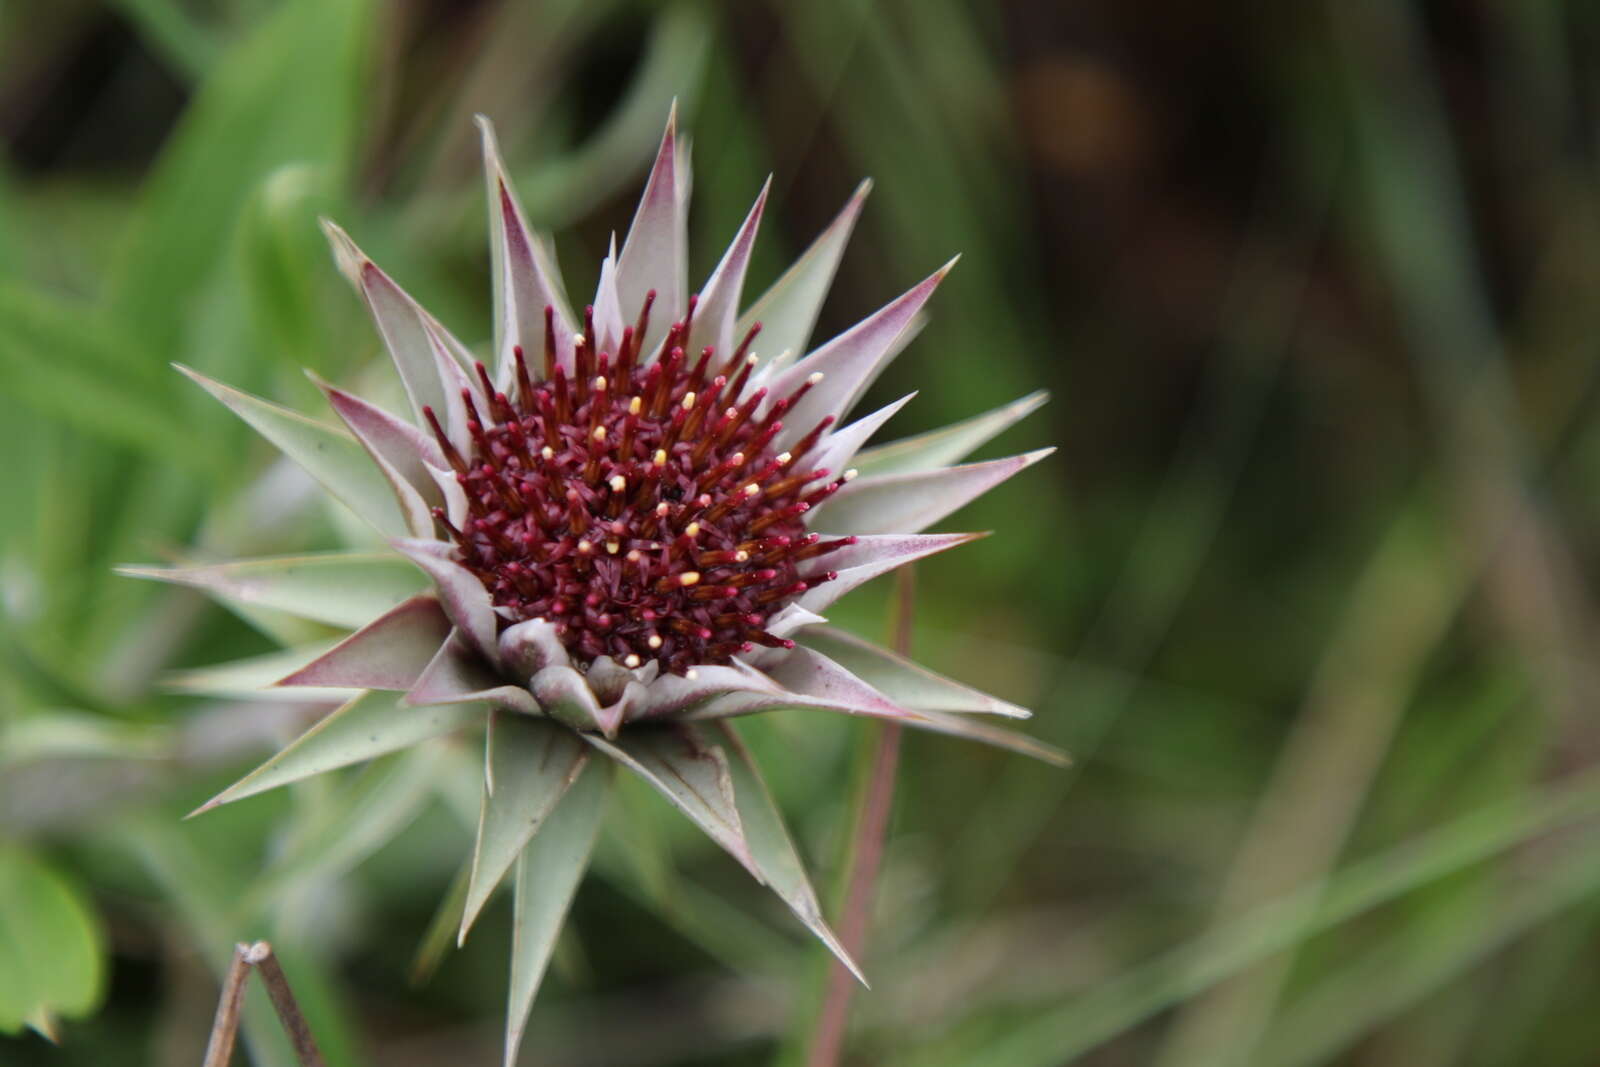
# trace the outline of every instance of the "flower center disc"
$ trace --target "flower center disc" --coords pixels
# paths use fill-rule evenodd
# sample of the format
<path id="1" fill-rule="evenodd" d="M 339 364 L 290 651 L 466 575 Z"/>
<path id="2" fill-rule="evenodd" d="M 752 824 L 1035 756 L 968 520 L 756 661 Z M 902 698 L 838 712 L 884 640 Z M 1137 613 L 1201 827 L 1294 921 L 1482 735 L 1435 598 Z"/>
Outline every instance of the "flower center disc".
<path id="1" fill-rule="evenodd" d="M 430 409 L 423 409 L 468 501 L 465 521 L 458 527 L 438 508 L 433 515 L 456 545 L 456 558 L 482 581 L 500 610 L 502 627 L 532 619 L 550 620 L 567 650 L 583 665 L 607 654 L 631 669 L 654 658 L 665 671 L 681 674 L 696 665 L 720 664 L 756 646 L 794 647 L 765 629 L 775 612 L 810 587 L 835 577 L 809 562 L 855 540 L 824 540 L 807 532 L 802 516 L 845 482 L 805 462 L 833 420 L 826 417 L 788 451 L 773 453 L 784 415 L 816 381 L 769 403 L 766 389 L 746 390 L 757 359 L 745 354 L 760 325 L 723 361 L 708 346 L 691 362 L 683 352 L 696 302 L 668 333 L 658 360 L 643 365 L 640 348 L 655 293 L 648 295 L 636 326 L 625 329 L 616 353 L 596 353 L 592 307 L 585 312 L 586 332 L 574 337 L 571 372 L 556 359 L 552 310 L 546 309 L 544 380 L 532 379 L 521 347 L 516 348 L 516 400 L 495 390 L 482 363 L 476 365 L 487 412 L 463 389 L 470 456 L 462 457 Z"/>

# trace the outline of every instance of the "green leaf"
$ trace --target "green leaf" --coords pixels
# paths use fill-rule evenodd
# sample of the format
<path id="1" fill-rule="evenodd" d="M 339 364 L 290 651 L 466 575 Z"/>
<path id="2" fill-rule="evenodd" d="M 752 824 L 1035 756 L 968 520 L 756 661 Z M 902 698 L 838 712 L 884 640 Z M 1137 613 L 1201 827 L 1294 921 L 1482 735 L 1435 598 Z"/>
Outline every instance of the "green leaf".
<path id="1" fill-rule="evenodd" d="M 491 712 L 486 740 L 484 792 L 468 891 L 457 938 L 459 944 L 496 887 L 585 766 L 589 754 L 573 732 L 550 721 L 501 710 Z"/>
<path id="2" fill-rule="evenodd" d="M 56 1017 L 84 1017 L 99 1003 L 104 988 L 103 943 L 100 928 L 81 893 L 63 877 L 17 846 L 0 844 L 0 1033 L 17 1034 L 27 1025 L 54 1041 Z"/>
<path id="3" fill-rule="evenodd" d="M 1510 884 L 1485 885 L 1485 896 L 1456 902 L 1453 908 L 1434 903 L 1404 933 L 1389 938 L 1306 990 L 1295 1003 L 1280 1012 L 1263 1045 L 1262 1062 L 1289 1067 L 1308 1067 L 1337 1062 L 1360 1038 L 1508 948 L 1518 939 L 1567 910 L 1593 900 L 1600 883 L 1600 842 L 1592 833 L 1572 840 L 1570 850 L 1553 854 L 1517 873 Z"/>
<path id="4" fill-rule="evenodd" d="M 50 708 L 0 724 L 0 766 L 42 759 L 73 758 L 156 759 L 171 755 L 173 738 L 171 729 L 165 725 L 120 721 L 100 715 L 63 709 Z"/>
<path id="5" fill-rule="evenodd" d="M 128 340 L 101 326 L 87 308 L 26 285 L 5 282 L 0 285 L 0 371 L 5 377 L 7 394 L 54 421 L 113 444 L 132 447 L 193 470 L 211 467 L 213 458 L 194 448 L 192 439 L 172 417 L 171 395 L 161 383 L 137 372 L 150 364 Z"/>
<path id="6" fill-rule="evenodd" d="M 219 564 L 169 568 L 125 566 L 117 569 L 123 575 L 197 587 L 217 596 L 272 609 L 335 626 L 359 628 L 424 590 L 427 579 L 400 556 L 384 553 L 331 553 L 315 555 L 264 558 Z"/>
<path id="7" fill-rule="evenodd" d="M 1163 955 L 1098 984 L 1094 989 L 1009 1028 L 1001 1040 L 985 1032 L 982 1059 L 1023 1067 L 1069 1062 L 1134 1026 L 1293 945 L 1518 844 L 1600 812 L 1600 771 L 1590 770 L 1555 785 L 1471 813 L 1408 842 L 1347 867 L 1333 877 L 1305 885 Z M 925 1047 L 907 1050 L 895 1062 L 920 1065 L 973 1062 L 971 1048 L 938 1057 Z M 1589 879 L 1593 872 L 1586 863 L 1575 877 Z"/>
<path id="8" fill-rule="evenodd" d="M 514 1066 L 531 1007 L 572 899 L 588 863 L 601 821 L 610 784 L 609 767 L 598 765 L 586 767 L 522 853 L 517 865 L 505 1060 L 506 1067 Z"/>
<path id="9" fill-rule="evenodd" d="M 268 761 L 200 807 L 191 816 L 227 803 L 334 769 L 367 760 L 441 736 L 481 720 L 485 714 L 482 704 L 466 704 L 413 707 L 400 704 L 401 693 L 367 692 L 334 711 Z"/>
<path id="10" fill-rule="evenodd" d="M 353 512 L 387 536 L 402 537 L 410 535 L 391 487 L 381 470 L 352 435 L 279 405 L 274 404 L 216 381 L 179 364 L 178 369 L 207 390 L 307 472 Z"/>
<path id="11" fill-rule="evenodd" d="M 334 278 L 316 220 L 333 208 L 326 195 L 323 170 L 300 163 L 291 163 L 271 171 L 254 191 L 241 218 L 239 229 L 239 256 L 242 279 L 254 325 L 272 353 L 293 368 L 324 363 L 319 349 L 326 346 L 327 330 L 319 315 L 324 303 L 321 291 Z"/>
<path id="12" fill-rule="evenodd" d="M 133 23 L 148 46 L 159 52 L 167 62 L 190 78 L 199 78 L 210 69 L 221 51 L 217 33 L 197 20 L 177 0 L 113 0 L 114 6 Z"/>
<path id="13" fill-rule="evenodd" d="M 866 978 L 822 916 L 819 903 L 799 856 L 766 784 L 747 749 L 730 724 L 724 722 L 717 724 L 731 754 L 728 763 L 741 823 L 761 880 L 774 891 L 817 938 L 866 986 Z"/>
<path id="14" fill-rule="evenodd" d="M 247 36 L 216 58 L 144 187 L 139 210 L 115 259 L 109 301 L 118 318 L 152 351 L 178 352 L 192 324 L 193 295 L 221 271 L 245 200 L 269 172 L 288 161 L 304 161 L 328 169 L 331 188 L 344 186 L 359 134 L 372 5 L 364 0 L 291 0 L 276 6 Z"/>
<path id="15" fill-rule="evenodd" d="M 601 204 L 632 186 L 657 144 L 669 101 L 676 99 L 682 112 L 691 113 L 716 35 L 710 12 L 699 4 L 662 4 L 660 16 L 654 19 L 644 55 L 626 89 L 599 129 L 575 150 L 545 164 L 518 185 L 532 221 L 548 223 L 582 217 Z M 594 21 L 607 4 L 583 3 L 573 5 L 572 20 Z M 559 14 L 541 9 L 544 25 L 555 29 Z"/>

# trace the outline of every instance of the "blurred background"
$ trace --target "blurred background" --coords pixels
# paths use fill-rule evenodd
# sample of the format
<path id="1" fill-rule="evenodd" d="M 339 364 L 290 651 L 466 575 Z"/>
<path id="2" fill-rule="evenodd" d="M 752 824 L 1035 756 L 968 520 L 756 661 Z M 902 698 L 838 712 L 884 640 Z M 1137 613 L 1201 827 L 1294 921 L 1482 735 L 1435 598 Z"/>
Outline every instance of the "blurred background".
<path id="1" fill-rule="evenodd" d="M 609 233 L 625 227 L 671 98 L 693 140 L 692 275 L 705 278 L 767 174 L 776 176 L 749 291 L 768 283 L 868 175 L 877 182 L 817 332 L 825 338 L 962 252 L 924 331 L 867 400 L 921 392 L 890 430 L 910 434 L 1048 387 L 1054 400 L 987 453 L 1061 444 L 1059 453 L 944 525 L 1000 534 L 919 568 L 915 654 L 947 673 L 1036 709 L 1031 731 L 1076 753 L 1068 772 L 932 736 L 909 737 L 849 1062 L 923 1067 L 1592 1064 L 1600 1049 L 1600 733 L 1593 712 L 1600 533 L 1600 7 L 1577 0 L 1337 0 L 1305 4 L 892 0 L 745 1 L 12 0 L 0 4 L 0 816 L 0 919 L 49 926 L 59 1048 L 30 1033 L 0 1039 L 4 1065 L 197 1064 L 233 941 L 272 937 L 333 1064 L 496 1064 L 500 1054 L 511 909 L 500 900 L 458 953 L 429 924 L 469 850 L 477 806 L 468 740 L 179 821 L 321 709 L 259 702 L 191 671 L 307 638 L 304 625 L 113 576 L 118 563 L 292 552 L 359 536 L 225 411 L 167 367 L 174 360 L 312 412 L 322 409 L 302 367 L 337 380 L 387 382 L 364 310 L 333 270 L 315 220 L 331 215 L 465 340 L 489 335 L 484 211 L 473 113 L 492 115 L 532 219 L 552 231 L 573 293 L 592 287 Z M 630 795 L 608 829 L 532 1019 L 524 1065 L 733 1065 L 801 1062 L 823 970 L 782 909 L 665 805 Z M 774 717 L 751 731 L 825 898 L 836 901 L 844 838 L 869 734 L 860 723 Z M 887 591 L 847 600 L 843 620 L 879 638 Z M 252 1000 L 252 1062 L 293 1062 Z"/>

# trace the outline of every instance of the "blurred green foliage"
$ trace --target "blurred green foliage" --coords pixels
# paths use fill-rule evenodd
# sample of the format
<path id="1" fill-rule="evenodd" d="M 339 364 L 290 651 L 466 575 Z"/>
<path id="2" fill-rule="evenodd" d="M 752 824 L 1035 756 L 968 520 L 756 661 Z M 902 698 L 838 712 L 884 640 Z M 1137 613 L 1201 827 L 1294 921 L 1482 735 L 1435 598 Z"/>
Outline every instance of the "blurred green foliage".
<path id="1" fill-rule="evenodd" d="M 103 947 L 99 930 L 80 897 L 60 876 L 17 847 L 0 845 L 0 939 L 7 947 L 0 959 L 0 1033 L 16 1035 L 26 1026 L 52 1038 L 57 1032 L 59 1015 L 82 1016 L 97 1004 L 104 991 Z"/>
<path id="2" fill-rule="evenodd" d="M 99 1012 L 61 1025 L 62 1047 L 0 1035 L 5 1064 L 197 1063 L 231 944 L 270 936 L 333 1064 L 495 1063 L 504 1001 L 509 909 L 496 904 L 462 952 L 441 952 L 429 926 L 471 846 L 474 752 L 442 745 L 180 822 L 318 709 L 186 697 L 162 684 L 169 672 L 332 637 L 337 631 L 114 577 L 122 562 L 312 550 L 367 537 L 167 364 L 176 361 L 309 411 L 321 402 L 301 370 L 387 389 L 374 335 L 327 257 L 315 219 L 333 216 L 463 338 L 485 339 L 488 289 L 473 112 L 493 115 L 535 223 L 554 230 L 573 293 L 589 288 L 609 234 L 624 226 L 669 99 L 678 97 L 694 144 L 693 274 L 703 278 L 768 172 L 776 179 L 751 291 L 772 277 L 866 175 L 877 186 L 818 333 L 849 323 L 960 251 L 927 330 L 876 390 L 920 394 L 890 430 L 918 432 L 1048 386 L 1058 399 L 1005 442 L 1068 447 L 956 520 L 1000 535 L 921 568 L 917 653 L 943 670 L 1037 710 L 1032 729 L 1080 757 L 1068 774 L 935 738 L 910 738 L 869 966 L 875 991 L 856 996 L 854 1062 L 920 1065 L 1589 1065 L 1600 1045 L 1590 1006 L 1600 993 L 1594 639 L 1600 479 L 1600 199 L 1596 171 L 1600 10 L 1579 0 L 1184 5 L 935 0 L 422 2 L 355 0 L 22 0 L 0 8 L 0 715 L 0 930 L 15 913 L 20 876 L 42 871 L 79 948 L 103 928 L 109 988 Z M 529 1064 L 800 1063 L 820 962 L 783 915 L 673 812 L 626 784 L 530 1028 Z M 856 724 L 778 717 L 749 731 L 814 870 L 836 878 L 862 732 Z M 250 1000 L 245 1034 L 255 1063 L 290 1063 L 264 1001 Z M 88 1009 L 95 983 L 83 970 L 46 1005 L 68 1017 Z M 844 621 L 870 634 L 883 624 L 881 589 L 844 604 Z M 0 940 L 0 1031 L 12 1029 L 14 956 Z"/>

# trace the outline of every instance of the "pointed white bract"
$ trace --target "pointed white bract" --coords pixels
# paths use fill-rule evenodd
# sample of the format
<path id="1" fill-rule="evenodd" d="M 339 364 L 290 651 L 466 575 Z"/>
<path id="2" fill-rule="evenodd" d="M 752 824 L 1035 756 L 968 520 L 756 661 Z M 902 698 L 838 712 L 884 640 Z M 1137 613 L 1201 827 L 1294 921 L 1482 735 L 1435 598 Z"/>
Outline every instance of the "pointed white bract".
<path id="1" fill-rule="evenodd" d="M 880 691 L 897 704 L 913 709 L 958 712 L 985 713 L 1020 719 L 1030 718 L 1032 712 L 956 682 L 893 652 L 837 629 L 820 626 L 807 631 L 805 641 L 807 647 L 822 653 Z"/>
<path id="2" fill-rule="evenodd" d="M 762 323 L 762 352 L 774 358 L 785 352 L 796 353 L 805 351 L 819 312 L 871 187 L 869 180 L 861 183 L 839 214 L 806 251 L 739 319 L 735 332 L 741 335 L 757 323 Z"/>
<path id="3" fill-rule="evenodd" d="M 443 391 L 441 404 L 430 407 L 436 418 L 443 420 L 449 442 L 459 451 L 466 453 L 472 448 L 472 438 L 469 429 L 469 400 L 474 411 L 481 412 L 486 409 L 486 398 L 478 381 L 468 376 L 450 349 L 450 343 L 440 327 L 424 325 L 423 333 L 433 359 L 434 369 Z"/>
<path id="4" fill-rule="evenodd" d="M 709 345 L 719 352 L 733 352 L 738 339 L 736 332 L 738 308 L 751 255 L 771 185 L 770 176 L 731 244 L 701 291 L 686 350 L 694 353 Z"/>
<path id="5" fill-rule="evenodd" d="M 981 534 L 906 535 L 892 534 L 859 536 L 855 543 L 829 557 L 829 564 L 837 569 L 835 579 L 803 593 L 794 604 L 819 615 L 840 598 L 869 581 L 908 563 L 966 544 L 985 536 Z"/>
<path id="6" fill-rule="evenodd" d="M 583 769 L 590 752 L 574 734 L 542 718 L 498 710 L 491 714 L 486 734 L 485 781 L 478 833 L 457 944 L 462 943 L 486 901 Z"/>
<path id="7" fill-rule="evenodd" d="M 428 708 L 401 708 L 398 694 L 373 691 L 360 695 L 331 713 L 270 760 L 196 810 L 195 815 L 226 803 L 406 748 L 481 721 L 484 713 L 481 706 L 460 704 Z"/>
<path id="8" fill-rule="evenodd" d="M 333 409 L 375 460 L 402 478 L 431 503 L 439 492 L 426 471 L 429 466 L 442 467 L 446 464 L 436 442 L 409 424 L 375 405 L 313 377 Z"/>
<path id="9" fill-rule="evenodd" d="M 855 478 L 821 506 L 811 528 L 829 533 L 885 534 L 895 531 L 919 532 L 936 523 L 1009 478 L 1051 454 L 1055 449 L 1042 449 L 1019 456 L 944 469 Z"/>
<path id="10" fill-rule="evenodd" d="M 726 761 L 741 826 L 760 879 L 778 894 L 807 928 L 811 930 L 864 986 L 866 980 L 860 968 L 822 916 L 820 905 L 793 843 L 756 764 L 732 726 L 725 722 L 718 724 L 715 736 L 726 742 Z"/>
<path id="11" fill-rule="evenodd" d="M 545 335 L 547 308 L 552 319 L 557 364 L 571 372 L 574 323 L 561 284 L 553 253 L 528 223 L 505 169 L 491 121 L 481 115 L 477 117 L 482 137 L 490 228 L 491 266 L 495 313 L 496 381 L 500 389 L 509 390 L 513 382 L 513 350 L 519 346 L 532 358 L 542 351 Z M 534 366 L 543 366 L 536 358 Z"/>
<path id="12" fill-rule="evenodd" d="M 636 727 L 614 742 L 589 734 L 581 735 L 592 745 L 633 772 L 673 804 L 759 879 L 763 877 L 746 841 L 726 756 L 721 748 L 706 743 L 700 730 L 685 724 Z"/>
<path id="13" fill-rule="evenodd" d="M 215 381 L 176 363 L 177 369 L 202 386 L 326 488 L 330 494 L 383 534 L 397 535 L 405 530 L 404 521 L 388 482 L 354 438 L 320 422 Z"/>
<path id="14" fill-rule="evenodd" d="M 403 699 L 408 705 L 420 707 L 476 701 L 489 706 L 531 715 L 545 714 L 546 710 L 525 687 L 504 683 L 479 654 L 475 645 L 455 629 L 425 667 Z"/>
<path id="15" fill-rule="evenodd" d="M 909 329 L 919 312 L 952 266 L 953 261 L 913 289 L 787 369 L 777 373 L 767 383 L 773 397 L 787 396 L 809 380 L 814 386 L 797 405 L 785 413 L 786 431 L 777 438 L 782 446 L 799 439 L 817 420 L 826 417 L 840 418 L 848 412 L 897 351 L 896 341 Z"/>
<path id="16" fill-rule="evenodd" d="M 440 409 L 446 397 L 445 387 L 439 377 L 427 327 L 434 321 L 409 295 L 360 250 L 343 230 L 325 219 L 323 224 L 342 271 L 363 296 L 379 332 L 394 362 L 418 417 L 424 405 Z"/>
<path id="17" fill-rule="evenodd" d="M 775 699 L 783 695 L 782 687 L 760 672 L 737 660 L 725 666 L 709 666 L 697 668 L 692 677 L 667 674 L 660 677 L 649 687 L 648 700 L 641 717 L 653 719 L 668 719 L 681 716 L 726 694 L 764 694 Z"/>
<path id="18" fill-rule="evenodd" d="M 328 687 L 408 691 L 417 684 L 422 672 L 449 635 L 451 626 L 434 596 L 418 596 L 406 601 L 370 623 L 321 656 L 279 680 L 276 685 L 288 687 Z"/>
<path id="19" fill-rule="evenodd" d="M 466 522 L 469 512 L 469 504 L 464 491 L 456 477 L 452 472 L 430 463 L 424 468 L 445 500 L 445 509 L 446 517 L 451 524 L 458 526 Z"/>
<path id="20" fill-rule="evenodd" d="M 227 600 L 276 610 L 337 627 L 361 627 L 426 589 L 426 580 L 395 556 L 362 553 L 331 553 L 314 555 L 266 558 L 228 563 L 173 567 L 123 567 L 118 570 L 124 575 L 190 586 Z"/>
<path id="21" fill-rule="evenodd" d="M 652 351 L 666 333 L 668 325 L 683 315 L 687 298 L 687 164 L 679 151 L 674 108 L 620 256 L 616 260 L 615 292 L 623 308 L 639 308 L 650 291 L 656 292 L 656 304 L 649 330 L 642 340 L 645 352 Z"/>
<path id="22" fill-rule="evenodd" d="M 851 468 L 851 462 L 867 440 L 871 439 L 879 429 L 912 400 L 916 394 L 912 393 L 824 437 L 816 463 L 817 467 L 832 472 L 840 472 Z"/>
<path id="23" fill-rule="evenodd" d="M 326 654 L 337 643 L 318 642 L 310 645 L 292 646 L 264 654 L 204 667 L 172 672 L 165 676 L 164 683 L 169 689 L 186 694 L 238 701 L 261 698 L 264 692 L 284 678 Z M 337 706 L 358 695 L 358 690 L 304 686 L 278 691 L 285 702 Z"/>
<path id="24" fill-rule="evenodd" d="M 579 672 L 569 666 L 550 666 L 534 674 L 527 685 L 545 714 L 577 730 L 615 733 L 615 718 L 604 714 L 596 695 Z"/>
<path id="25" fill-rule="evenodd" d="M 498 884 L 514 869 L 516 891 L 506 1063 L 514 1062 L 530 1007 L 594 840 L 615 764 L 644 781 L 764 884 L 859 978 L 862 974 L 828 924 L 766 785 L 730 720 L 764 712 L 850 714 L 938 732 L 1060 763 L 1060 752 L 984 719 L 1028 713 L 823 624 L 833 601 L 892 569 L 983 535 L 921 532 L 1049 452 L 952 466 L 1037 406 L 1042 393 L 952 427 L 881 447 L 868 443 L 916 394 L 847 423 L 848 412 L 927 320 L 925 306 L 950 265 L 813 351 L 807 344 L 869 187 L 865 182 L 803 256 L 741 315 L 745 281 L 771 186 L 767 182 L 698 296 L 687 292 L 688 151 L 669 120 L 622 248 L 613 237 L 592 306 L 573 313 L 548 243 L 528 224 L 487 119 L 481 119 L 493 294 L 492 369 L 483 365 L 332 223 L 324 224 L 339 267 L 365 300 L 413 409 L 409 419 L 318 381 L 348 433 L 186 371 L 387 538 L 393 553 L 326 555 L 125 571 L 207 590 L 245 612 L 279 611 L 355 632 L 283 659 L 191 673 L 177 682 L 192 692 L 306 693 L 322 700 L 361 690 L 273 758 L 207 804 L 206 809 L 487 722 L 484 789 L 473 861 L 461 892 L 463 938 Z"/>
<path id="26" fill-rule="evenodd" d="M 586 870 L 604 812 L 610 784 L 608 768 L 589 765 L 581 773 L 520 855 L 517 861 L 505 1059 L 505 1067 L 514 1067 L 528 1015 L 578 884 Z"/>
<path id="27" fill-rule="evenodd" d="M 1042 389 L 1001 407 L 955 424 L 909 438 L 866 449 L 857 456 L 854 463 L 862 475 L 876 475 L 938 469 L 958 462 L 1020 420 L 1040 408 L 1049 397 Z"/>
<path id="28" fill-rule="evenodd" d="M 508 677 L 530 679 L 548 666 L 570 666 L 570 658 L 565 647 L 561 642 L 556 627 L 543 618 L 514 624 L 503 630 L 498 638 L 503 673 Z"/>
<path id="29" fill-rule="evenodd" d="M 614 351 L 625 327 L 622 311 L 622 302 L 618 286 L 618 256 L 613 235 L 607 257 L 602 263 L 592 313 L 597 347 L 602 351 Z"/>
<path id="30" fill-rule="evenodd" d="M 434 582 L 447 615 L 456 625 L 463 638 L 476 653 L 491 664 L 498 663 L 498 619 L 488 592 L 472 573 L 448 556 L 448 547 L 437 542 L 416 540 L 398 540 L 393 542 L 395 549 L 418 565 Z"/>
<path id="31" fill-rule="evenodd" d="M 918 728 L 965 738 L 1030 756 L 1062 767 L 1069 762 L 1066 754 L 1014 731 L 1001 729 L 966 716 L 905 708 L 836 662 L 811 649 L 799 649 L 779 666 L 776 675 L 790 690 L 836 705 L 839 710 L 897 721 Z M 806 707 L 805 701 L 797 701 L 795 706 Z"/>

